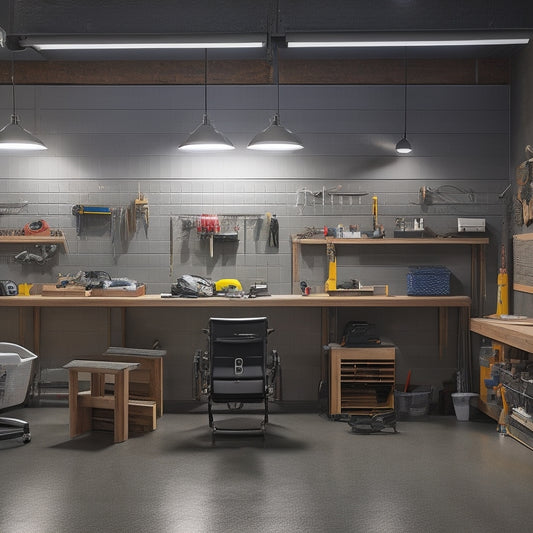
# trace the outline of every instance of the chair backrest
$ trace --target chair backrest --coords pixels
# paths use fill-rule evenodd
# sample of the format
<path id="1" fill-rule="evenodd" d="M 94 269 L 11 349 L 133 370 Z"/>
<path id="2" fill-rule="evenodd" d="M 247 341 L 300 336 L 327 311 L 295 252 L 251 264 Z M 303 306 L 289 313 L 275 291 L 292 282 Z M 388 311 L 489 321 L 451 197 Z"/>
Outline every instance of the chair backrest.
<path id="1" fill-rule="evenodd" d="M 267 317 L 254 317 L 250 318 L 210 318 L 209 323 L 209 344 L 211 395 L 214 401 L 249 401 L 262 399 L 266 392 L 266 370 L 268 321 Z"/>

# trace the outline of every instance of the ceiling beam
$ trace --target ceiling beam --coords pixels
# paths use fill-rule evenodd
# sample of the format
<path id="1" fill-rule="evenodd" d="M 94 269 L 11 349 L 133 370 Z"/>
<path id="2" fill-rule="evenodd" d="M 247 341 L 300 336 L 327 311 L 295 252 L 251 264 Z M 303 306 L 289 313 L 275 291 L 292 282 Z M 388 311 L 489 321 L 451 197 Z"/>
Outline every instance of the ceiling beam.
<path id="1" fill-rule="evenodd" d="M 18 85 L 195 85 L 204 83 L 204 61 L 17 61 L 14 79 Z M 404 84 L 404 60 L 392 59 L 341 59 L 337 60 L 279 60 L 279 77 L 282 84 Z M 492 59 L 413 59 L 408 61 L 408 83 L 413 84 L 508 84 L 510 80 L 509 60 L 505 58 Z M 267 60 L 216 60 L 208 63 L 208 83 L 223 85 L 250 85 L 275 83 L 272 66 Z M 11 62 L 0 60 L 0 84 L 9 84 L 11 79 Z"/>

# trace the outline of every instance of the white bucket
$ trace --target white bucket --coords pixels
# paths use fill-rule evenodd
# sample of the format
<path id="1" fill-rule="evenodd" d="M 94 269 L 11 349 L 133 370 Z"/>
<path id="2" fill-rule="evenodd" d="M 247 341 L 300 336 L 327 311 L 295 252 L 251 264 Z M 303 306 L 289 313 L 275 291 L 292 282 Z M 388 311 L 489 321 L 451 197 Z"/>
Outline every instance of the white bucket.
<path id="1" fill-rule="evenodd" d="M 457 420 L 460 421 L 468 421 L 470 416 L 470 402 L 471 398 L 479 396 L 477 393 L 467 392 L 459 392 L 455 393 L 452 393 L 453 404 Z"/>

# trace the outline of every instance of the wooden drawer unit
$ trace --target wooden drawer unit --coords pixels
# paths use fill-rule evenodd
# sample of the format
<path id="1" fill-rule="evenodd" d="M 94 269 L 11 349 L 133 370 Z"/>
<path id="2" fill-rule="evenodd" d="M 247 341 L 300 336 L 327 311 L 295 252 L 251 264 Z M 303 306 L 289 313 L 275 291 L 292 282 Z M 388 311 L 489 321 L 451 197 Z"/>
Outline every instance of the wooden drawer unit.
<path id="1" fill-rule="evenodd" d="M 330 347 L 329 383 L 329 415 L 354 414 L 367 414 L 394 409 L 395 359 L 396 346 L 390 346 L 346 348 L 334 346 Z"/>

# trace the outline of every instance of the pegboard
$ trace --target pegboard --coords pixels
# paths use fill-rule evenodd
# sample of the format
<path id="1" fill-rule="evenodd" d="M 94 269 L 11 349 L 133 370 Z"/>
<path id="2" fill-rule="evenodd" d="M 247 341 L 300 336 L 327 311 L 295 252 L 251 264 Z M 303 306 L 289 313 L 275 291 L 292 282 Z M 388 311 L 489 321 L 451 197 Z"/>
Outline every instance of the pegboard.
<path id="1" fill-rule="evenodd" d="M 517 291 L 524 292 L 533 293 L 533 233 L 513 235 L 513 274 L 514 280 L 513 285 L 513 289 Z"/>

